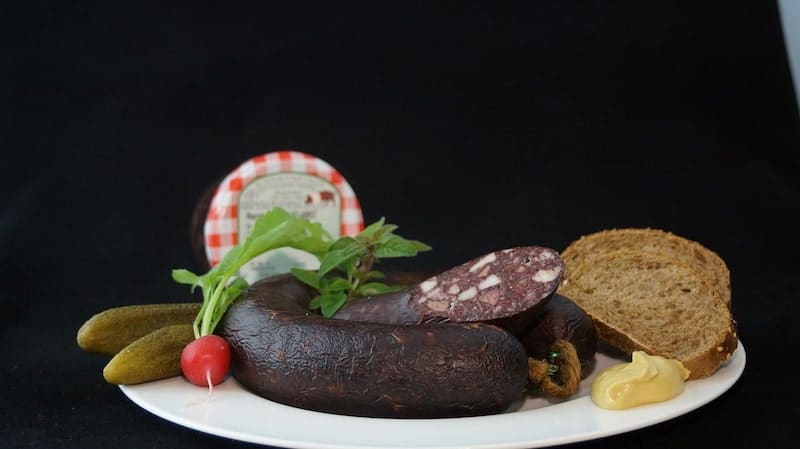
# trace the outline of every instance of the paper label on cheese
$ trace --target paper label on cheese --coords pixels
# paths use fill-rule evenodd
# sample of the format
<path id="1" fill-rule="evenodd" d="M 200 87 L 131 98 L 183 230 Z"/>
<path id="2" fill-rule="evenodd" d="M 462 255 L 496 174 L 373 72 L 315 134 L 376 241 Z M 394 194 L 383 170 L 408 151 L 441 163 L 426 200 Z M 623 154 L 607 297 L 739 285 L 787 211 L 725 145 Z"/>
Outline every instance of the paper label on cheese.
<path id="1" fill-rule="evenodd" d="M 321 224 L 332 235 L 339 236 L 341 229 L 341 196 L 335 186 L 326 180 L 312 175 L 297 173 L 278 173 L 257 178 L 244 187 L 240 193 L 238 210 L 239 220 L 238 230 L 240 235 L 249 235 L 257 218 L 261 217 L 265 211 L 273 207 L 280 207 L 295 215 Z"/>
<path id="2" fill-rule="evenodd" d="M 204 230 L 206 252 L 209 262 L 213 266 L 221 260 L 224 254 L 249 235 L 257 219 L 273 207 L 280 207 L 293 214 L 321 224 L 335 238 L 346 235 L 354 235 L 363 229 L 363 219 L 358 201 L 352 189 L 343 177 L 330 165 L 318 158 L 304 153 L 289 151 L 280 151 L 255 157 L 242 164 L 222 181 L 211 202 Z M 254 259 L 240 270 L 240 275 L 250 283 L 269 275 L 286 272 L 293 267 L 313 269 L 319 266 L 315 256 L 290 248 L 283 248 L 268 252 Z"/>

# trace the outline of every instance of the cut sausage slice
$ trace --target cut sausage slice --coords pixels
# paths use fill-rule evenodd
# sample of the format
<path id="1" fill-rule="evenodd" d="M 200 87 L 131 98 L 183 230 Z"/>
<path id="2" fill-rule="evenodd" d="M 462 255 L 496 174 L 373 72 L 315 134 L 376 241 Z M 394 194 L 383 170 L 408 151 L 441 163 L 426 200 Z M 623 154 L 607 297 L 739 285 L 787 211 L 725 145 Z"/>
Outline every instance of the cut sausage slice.
<path id="1" fill-rule="evenodd" d="M 346 304 L 334 317 L 339 319 L 404 324 L 451 321 L 458 322 L 481 322 L 516 315 L 542 304 L 555 292 L 564 273 L 564 265 L 558 253 L 552 249 L 537 246 L 504 249 L 481 256 L 425 280 L 405 291 L 365 298 Z"/>

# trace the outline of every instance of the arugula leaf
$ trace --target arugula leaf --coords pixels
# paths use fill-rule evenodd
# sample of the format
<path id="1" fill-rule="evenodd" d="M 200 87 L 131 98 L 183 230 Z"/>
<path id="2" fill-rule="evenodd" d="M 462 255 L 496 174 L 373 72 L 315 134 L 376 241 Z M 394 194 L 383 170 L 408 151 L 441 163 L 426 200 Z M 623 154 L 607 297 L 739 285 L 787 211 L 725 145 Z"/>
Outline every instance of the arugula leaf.
<path id="1" fill-rule="evenodd" d="M 172 271 L 172 276 L 175 281 L 182 284 L 187 284 L 192 286 L 192 292 L 196 286 L 197 287 L 201 286 L 200 277 L 188 270 L 184 269 L 176 269 Z"/>
<path id="2" fill-rule="evenodd" d="M 249 285 L 238 273 L 244 264 L 267 251 L 283 247 L 289 247 L 308 252 L 320 259 L 320 267 L 316 270 L 291 269 L 291 273 L 299 280 L 315 289 L 320 294 L 311 300 L 309 306 L 311 310 L 320 310 L 323 316 L 331 317 L 352 297 L 371 296 L 404 288 L 373 281 L 384 277 L 382 273 L 371 268 L 383 258 L 410 257 L 432 248 L 417 240 L 408 240 L 393 233 L 399 226 L 385 223 L 384 217 L 366 227 L 356 236 L 333 239 L 320 223 L 314 223 L 276 207 L 257 219 L 250 234 L 244 241 L 227 252 L 221 261 L 201 276 L 184 269 L 174 269 L 171 276 L 177 283 L 190 285 L 192 293 L 198 287 L 202 290 L 203 303 L 194 322 L 195 337 L 211 334 L 228 308 Z"/>
<path id="3" fill-rule="evenodd" d="M 203 295 L 203 304 L 194 323 L 195 338 L 211 334 L 229 306 L 249 284 L 237 274 L 239 269 L 249 261 L 267 251 L 283 247 L 291 247 L 308 252 L 318 257 L 326 253 L 334 240 L 321 225 L 293 215 L 278 207 L 271 209 L 256 220 L 252 231 L 245 241 L 228 251 L 220 262 L 203 275 L 199 276 L 185 269 L 176 269 L 172 271 L 172 277 L 177 283 L 192 285 L 192 291 L 197 287 L 201 288 Z"/>

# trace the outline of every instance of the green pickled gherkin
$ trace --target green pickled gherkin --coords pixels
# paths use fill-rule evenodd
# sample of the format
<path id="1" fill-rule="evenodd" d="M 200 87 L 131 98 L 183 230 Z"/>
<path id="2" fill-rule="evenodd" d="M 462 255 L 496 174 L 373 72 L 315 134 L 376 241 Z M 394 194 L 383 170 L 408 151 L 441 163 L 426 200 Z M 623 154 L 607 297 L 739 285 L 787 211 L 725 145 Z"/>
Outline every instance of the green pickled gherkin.
<path id="1" fill-rule="evenodd" d="M 132 305 L 124 306 L 108 309 L 93 316 L 80 327 L 77 334 L 77 343 L 84 351 L 113 356 L 136 340 L 156 330 L 170 325 L 183 324 L 192 324 L 200 310 L 202 303 L 175 303 Z"/>
<path id="2" fill-rule="evenodd" d="M 194 333 L 192 324 L 180 324 L 166 326 L 156 330 L 136 340 L 117 353 L 104 368 L 103 375 L 106 381 L 112 384 L 123 385 L 131 385 L 181 375 L 181 369 L 180 360 L 182 351 L 187 344 L 194 340 Z"/>

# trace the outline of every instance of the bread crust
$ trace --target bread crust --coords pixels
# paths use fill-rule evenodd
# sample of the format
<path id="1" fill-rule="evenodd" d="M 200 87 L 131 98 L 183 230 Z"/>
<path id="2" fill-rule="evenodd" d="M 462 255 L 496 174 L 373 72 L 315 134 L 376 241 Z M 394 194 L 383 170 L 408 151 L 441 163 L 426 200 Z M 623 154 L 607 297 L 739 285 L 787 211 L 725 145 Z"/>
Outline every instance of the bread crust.
<path id="1" fill-rule="evenodd" d="M 738 345 L 738 339 L 735 320 L 731 319 L 731 329 L 723 334 L 718 344 L 709 348 L 704 352 L 692 358 L 680 362 L 690 371 L 689 380 L 701 379 L 711 375 L 732 356 Z M 669 358 L 670 354 L 638 343 L 630 336 L 616 329 L 607 323 L 593 316 L 592 317 L 598 336 L 612 346 L 630 355 L 637 350 L 641 350 L 651 355 L 657 355 Z"/>
<path id="2" fill-rule="evenodd" d="M 689 379 L 700 379 L 712 374 L 731 357 L 738 345 L 737 327 L 725 298 L 730 299 L 729 290 L 720 291 L 719 285 L 707 272 L 707 266 L 700 262 L 689 264 L 694 258 L 676 258 L 668 251 L 641 249 L 636 245 L 632 245 L 635 249 L 617 249 L 620 245 L 597 246 L 598 238 L 591 235 L 582 237 L 564 251 L 562 257 L 566 267 L 565 274 L 558 292 L 574 301 L 592 318 L 599 337 L 611 345 L 629 354 L 639 349 L 650 354 L 679 359 L 690 372 Z M 625 331 L 619 327 L 622 323 L 613 320 L 607 310 L 615 305 L 601 302 L 608 294 L 608 290 L 601 294 L 595 293 L 595 289 L 602 290 L 602 286 L 591 284 L 603 278 L 591 275 L 599 270 L 610 270 L 611 279 L 616 279 L 613 271 L 624 266 L 663 266 L 672 268 L 671 277 L 667 279 L 665 285 L 686 282 L 690 279 L 696 290 L 692 292 L 698 302 L 697 306 L 713 317 L 714 327 L 703 329 L 702 338 L 703 342 L 714 341 L 701 349 L 691 347 L 694 335 L 672 335 L 669 328 L 664 333 L 674 340 L 681 341 L 685 338 L 687 350 L 680 352 L 691 356 L 679 357 L 670 352 L 668 345 L 641 342 L 642 333 L 632 330 Z M 640 233 L 629 229 L 620 232 L 627 238 Z M 641 287 L 651 288 L 659 283 L 649 283 L 643 280 Z M 614 265 L 615 260 L 627 259 L 626 264 Z M 664 308 L 662 318 L 672 311 Z M 635 279 L 625 278 L 625 282 L 639 282 Z M 643 234 L 652 235 L 649 229 Z M 656 291 L 654 295 L 667 294 Z M 632 327 L 630 322 L 622 326 Z M 672 238 L 662 235 L 658 238 Z M 649 324 L 642 322 L 642 328 Z M 609 231 L 602 231 L 607 236 Z"/>
<path id="3" fill-rule="evenodd" d="M 685 367 L 690 370 L 689 380 L 707 377 L 711 375 L 732 356 L 738 345 L 738 338 L 736 330 L 736 322 L 731 317 L 731 324 L 730 328 L 722 337 L 720 342 L 715 346 L 710 348 L 696 357 L 683 362 Z"/>
<path id="4" fill-rule="evenodd" d="M 685 238 L 665 230 L 654 228 L 613 228 L 585 235 L 572 242 L 560 255 L 569 268 L 571 264 L 575 269 L 586 257 L 622 249 L 631 249 L 649 252 L 662 256 L 681 260 L 686 264 L 696 267 L 707 276 L 709 283 L 717 289 L 722 300 L 730 307 L 731 297 L 731 282 L 729 268 L 719 254 L 696 241 Z"/>

